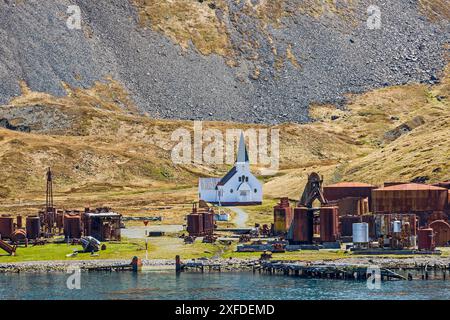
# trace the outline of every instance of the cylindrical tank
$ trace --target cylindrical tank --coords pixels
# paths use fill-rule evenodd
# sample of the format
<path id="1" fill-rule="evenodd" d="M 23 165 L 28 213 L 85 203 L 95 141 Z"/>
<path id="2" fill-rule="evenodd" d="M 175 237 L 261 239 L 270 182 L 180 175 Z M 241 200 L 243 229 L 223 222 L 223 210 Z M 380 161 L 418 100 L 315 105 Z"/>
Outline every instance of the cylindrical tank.
<path id="1" fill-rule="evenodd" d="M 434 238 L 433 229 L 431 228 L 426 228 L 424 229 L 419 229 L 418 232 L 418 249 L 421 250 L 434 250 L 435 246 L 434 242 Z"/>
<path id="2" fill-rule="evenodd" d="M 13 217 L 6 216 L 2 216 L 1 218 L 0 216 L 0 235 L 2 239 L 7 238 L 9 239 L 14 230 L 14 221 Z"/>
<path id="3" fill-rule="evenodd" d="M 320 212 L 320 240 L 323 242 L 335 242 L 339 238 L 338 229 L 338 207 L 321 207 Z"/>
<path id="4" fill-rule="evenodd" d="M 74 238 L 78 239 L 81 238 L 81 217 L 77 215 L 65 215 L 64 218 L 64 236 L 67 238 Z"/>
<path id="5" fill-rule="evenodd" d="M 353 243 L 357 243 L 359 244 L 364 243 L 368 243 L 369 241 L 369 227 L 368 223 L 354 223 L 352 227 L 353 231 Z"/>
<path id="6" fill-rule="evenodd" d="M 294 208 L 293 229 L 293 241 L 296 242 L 306 243 L 310 244 L 313 240 L 313 218 L 314 220 L 313 212 L 309 210 L 305 207 L 298 207 Z"/>
<path id="7" fill-rule="evenodd" d="M 22 220 L 23 222 L 22 217 L 23 216 L 18 215 L 16 219 L 17 219 L 17 224 L 16 222 L 17 229 L 21 229 L 23 225 Z"/>
<path id="8" fill-rule="evenodd" d="M 401 233 L 402 229 L 402 222 L 398 220 L 396 220 L 392 222 L 392 231 L 395 233 Z"/>
<path id="9" fill-rule="evenodd" d="M 204 233 L 209 234 L 213 234 L 214 230 L 214 214 L 210 212 L 204 212 L 203 215 L 203 229 Z"/>
<path id="10" fill-rule="evenodd" d="M 27 238 L 30 239 L 35 239 L 39 238 L 40 234 L 40 218 L 36 216 L 30 216 L 26 218 L 26 230 Z"/>
<path id="11" fill-rule="evenodd" d="M 375 217 L 372 215 L 363 215 L 362 217 L 361 215 L 362 221 L 368 223 L 369 229 L 369 236 L 371 239 L 375 239 L 376 237 L 376 230 Z"/>
<path id="12" fill-rule="evenodd" d="M 188 233 L 192 236 L 199 236 L 203 234 L 203 216 L 200 214 L 190 214 L 188 215 L 187 216 L 187 229 Z"/>
<path id="13" fill-rule="evenodd" d="M 355 223 L 360 223 L 361 221 L 361 216 L 342 216 L 339 218 L 340 222 L 340 233 L 341 237 L 351 237 L 353 233 L 352 225 Z"/>
<path id="14" fill-rule="evenodd" d="M 436 246 L 440 246 L 439 247 L 448 245 L 450 242 L 450 224 L 443 220 L 437 220 L 432 222 L 429 226 L 434 231 L 435 239 Z"/>

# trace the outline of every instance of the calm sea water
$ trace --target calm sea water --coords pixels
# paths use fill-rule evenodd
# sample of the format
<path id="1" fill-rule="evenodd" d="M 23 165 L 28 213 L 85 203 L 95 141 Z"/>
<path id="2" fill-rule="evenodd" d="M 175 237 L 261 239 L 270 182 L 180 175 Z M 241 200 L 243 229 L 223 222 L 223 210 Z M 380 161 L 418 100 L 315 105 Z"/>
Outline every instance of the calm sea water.
<path id="1" fill-rule="evenodd" d="M 369 290 L 364 282 L 358 282 L 337 280 L 303 279 L 279 275 L 273 276 L 248 272 L 232 273 L 183 273 L 178 276 L 172 272 L 143 272 L 136 274 L 127 272 L 109 273 L 81 273 L 81 290 L 68 290 L 66 284 L 68 275 L 61 273 L 25 274 L 0 274 L 0 299 L 117 299 L 248 299 L 284 299 L 289 300 L 298 299 L 302 300 L 321 299 L 418 299 L 422 300 L 437 299 L 450 299 L 450 281 L 437 280 L 421 281 L 401 281 L 383 282 L 380 290 Z"/>

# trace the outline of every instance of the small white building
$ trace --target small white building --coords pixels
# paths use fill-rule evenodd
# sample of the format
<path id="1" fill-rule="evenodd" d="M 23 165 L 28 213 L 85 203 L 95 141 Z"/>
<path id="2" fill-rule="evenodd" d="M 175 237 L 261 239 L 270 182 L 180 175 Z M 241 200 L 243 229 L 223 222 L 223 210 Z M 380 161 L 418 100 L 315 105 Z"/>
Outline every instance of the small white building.
<path id="1" fill-rule="evenodd" d="M 250 171 L 250 166 L 248 154 L 243 134 L 241 134 L 236 162 L 233 168 L 222 178 L 199 178 L 199 199 L 213 204 L 217 204 L 223 206 L 248 205 L 256 205 L 262 203 L 262 184 Z"/>

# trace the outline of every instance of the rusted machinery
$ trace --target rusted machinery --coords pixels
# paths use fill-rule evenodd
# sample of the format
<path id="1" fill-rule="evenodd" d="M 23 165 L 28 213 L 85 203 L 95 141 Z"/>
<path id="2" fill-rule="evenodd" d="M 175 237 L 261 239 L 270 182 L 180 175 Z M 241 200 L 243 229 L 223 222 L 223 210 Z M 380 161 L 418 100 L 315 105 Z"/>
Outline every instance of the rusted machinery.
<path id="1" fill-rule="evenodd" d="M 10 239 L 11 236 L 14 231 L 14 221 L 13 217 L 7 216 L 1 216 L 0 219 L 0 239 Z"/>
<path id="2" fill-rule="evenodd" d="M 187 224 L 187 230 L 190 236 L 194 236 L 213 235 L 215 227 L 214 220 L 214 213 L 213 209 L 208 206 L 204 203 L 200 208 L 197 208 L 197 203 L 193 203 L 192 212 L 186 216 Z"/>
<path id="3" fill-rule="evenodd" d="M 299 207 L 295 208 L 294 207 L 293 230 L 292 239 L 294 243 L 299 243 L 310 244 L 313 242 L 314 230 L 314 215 L 313 211 L 306 207 Z"/>
<path id="4" fill-rule="evenodd" d="M 336 242 L 339 238 L 339 233 L 338 228 L 339 222 L 338 207 L 332 206 L 328 207 L 320 207 L 320 240 L 323 242 Z"/>
<path id="5" fill-rule="evenodd" d="M 299 203 L 299 207 L 302 206 L 309 208 L 312 208 L 314 200 L 318 200 L 323 205 L 327 203 L 327 199 L 324 195 L 323 186 L 322 188 L 323 181 L 323 177 L 319 176 L 319 174 L 315 172 L 308 175 L 308 180 L 301 197 Z"/>
<path id="6" fill-rule="evenodd" d="M 86 208 L 84 213 L 82 214 L 82 218 L 83 232 L 84 236 L 90 236 L 100 241 L 108 241 L 113 240 L 120 241 L 121 237 L 121 233 L 120 232 L 122 216 L 121 214 L 111 211 L 111 208 L 105 207 L 100 208 L 96 208 L 93 212 L 90 208 Z"/>
<path id="7" fill-rule="evenodd" d="M 23 229 L 16 229 L 11 236 L 11 240 L 12 242 L 17 244 L 20 243 L 24 243 L 26 247 L 28 243 L 28 241 L 26 231 Z"/>
<path id="8" fill-rule="evenodd" d="M 417 241 L 417 232 L 418 224 L 416 215 L 412 214 L 377 214 L 373 217 L 375 218 L 376 232 L 376 237 L 379 241 L 380 247 L 388 246 L 394 249 L 415 248 Z"/>
<path id="9" fill-rule="evenodd" d="M 280 202 L 274 207 L 274 235 L 282 235 L 288 232 L 293 218 L 292 209 L 290 206 L 289 199 L 285 197 L 284 198 L 280 198 Z"/>

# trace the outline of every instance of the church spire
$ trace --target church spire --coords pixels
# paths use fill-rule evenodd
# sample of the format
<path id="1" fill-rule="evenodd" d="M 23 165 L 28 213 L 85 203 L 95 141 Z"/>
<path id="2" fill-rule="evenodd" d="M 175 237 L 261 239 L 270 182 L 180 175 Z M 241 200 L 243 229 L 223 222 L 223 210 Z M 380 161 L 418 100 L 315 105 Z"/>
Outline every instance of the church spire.
<path id="1" fill-rule="evenodd" d="M 237 161 L 235 162 L 241 163 L 245 163 L 249 162 L 249 158 L 245 142 L 245 139 L 243 133 L 241 132 L 240 140 L 239 145 L 237 157 Z"/>

